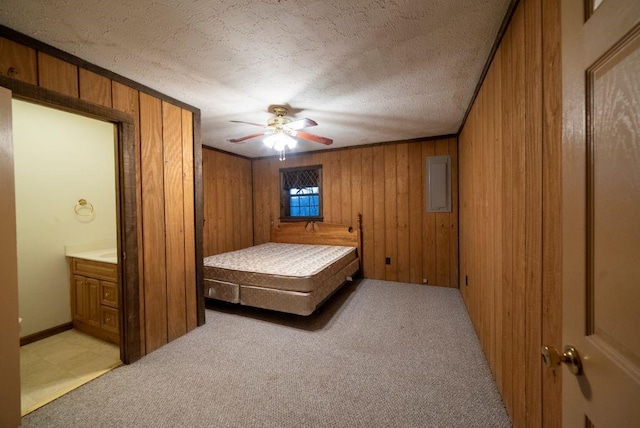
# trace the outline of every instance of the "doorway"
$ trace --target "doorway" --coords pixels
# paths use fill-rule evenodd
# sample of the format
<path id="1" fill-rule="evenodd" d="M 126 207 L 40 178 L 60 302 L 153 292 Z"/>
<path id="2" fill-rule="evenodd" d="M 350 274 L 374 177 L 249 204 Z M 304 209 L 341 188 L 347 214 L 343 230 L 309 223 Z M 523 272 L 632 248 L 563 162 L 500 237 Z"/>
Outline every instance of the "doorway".
<path id="1" fill-rule="evenodd" d="M 23 415 L 115 367 L 120 364 L 118 333 L 109 325 L 100 325 L 118 312 L 117 301 L 101 303 L 101 290 L 114 298 L 121 293 L 117 281 L 102 282 L 111 288 L 100 290 L 100 281 L 85 281 L 77 286 L 71 277 L 72 256 L 103 269 L 116 269 L 117 226 L 115 156 L 116 151 L 115 126 L 111 123 L 15 99 L 12 103 L 15 180 L 20 330 L 21 391 Z M 73 303 L 83 297 L 89 303 L 72 313 Z M 84 320 L 81 316 L 88 306 L 93 309 L 92 318 Z"/>
<path id="2" fill-rule="evenodd" d="M 122 292 L 118 297 L 119 308 L 120 358 L 125 364 L 138 360 L 141 356 L 137 240 L 135 138 L 134 118 L 130 115 L 113 109 L 103 107 L 22 82 L 0 76 L 0 87 L 6 88 L 8 96 L 112 123 L 116 129 L 116 172 L 117 242 L 116 255 L 118 262 L 116 276 Z M 2 413 L 8 421 L 15 421 L 15 416 L 19 417 L 20 401 L 19 374 L 19 360 L 17 282 L 17 264 L 14 238 L 16 229 L 13 184 L 13 150 L 10 101 L 8 107 L 0 110 L 0 178 L 3 184 L 2 189 L 6 194 L 5 215 L 0 225 L 5 239 L 0 247 L 3 258 L 3 272 L 7 273 L 0 309 L 7 326 L 3 331 L 3 344 L 16 344 L 3 347 L 0 373 L 8 386 L 3 388 Z M 4 186 L 5 181 L 12 186 Z"/>

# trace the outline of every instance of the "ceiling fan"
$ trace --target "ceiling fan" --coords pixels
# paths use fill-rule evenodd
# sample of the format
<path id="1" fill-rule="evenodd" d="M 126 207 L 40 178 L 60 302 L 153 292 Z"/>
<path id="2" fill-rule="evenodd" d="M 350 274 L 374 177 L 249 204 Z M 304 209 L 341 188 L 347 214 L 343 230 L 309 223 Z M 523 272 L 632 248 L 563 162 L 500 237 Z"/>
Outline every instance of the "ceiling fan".
<path id="1" fill-rule="evenodd" d="M 242 121 L 232 120 L 233 123 L 242 123 L 260 127 L 265 130 L 252 134 L 243 137 L 227 140 L 232 143 L 243 143 L 247 140 L 265 135 L 263 142 L 267 147 L 272 148 L 280 152 L 280 160 L 285 160 L 285 151 L 287 148 L 291 150 L 296 146 L 297 142 L 296 138 L 326 145 L 331 145 L 334 140 L 302 131 L 302 129 L 318 125 L 315 121 L 307 118 L 296 120 L 292 120 L 286 117 L 288 111 L 286 107 L 276 106 L 271 109 L 276 116 L 268 120 L 267 125 L 263 125 L 255 123 Z"/>

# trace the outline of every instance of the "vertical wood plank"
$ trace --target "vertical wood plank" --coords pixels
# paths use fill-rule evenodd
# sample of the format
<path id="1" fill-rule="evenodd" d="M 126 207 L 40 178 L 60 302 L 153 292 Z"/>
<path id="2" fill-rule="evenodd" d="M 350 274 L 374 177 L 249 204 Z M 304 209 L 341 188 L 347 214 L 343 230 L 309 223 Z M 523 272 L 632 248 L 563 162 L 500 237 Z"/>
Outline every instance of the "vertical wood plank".
<path id="1" fill-rule="evenodd" d="M 241 207 L 242 222 L 241 226 L 242 234 L 241 248 L 249 247 L 253 245 L 253 196 L 252 198 L 253 189 L 251 180 L 252 174 L 251 161 L 244 159 L 242 167 L 242 173 L 243 199 Z"/>
<path id="2" fill-rule="evenodd" d="M 502 391 L 502 375 L 504 350 L 502 346 L 503 330 L 503 314 L 502 310 L 503 306 L 502 294 L 504 285 L 502 273 L 503 269 L 502 263 L 503 259 L 502 253 L 503 213 L 502 205 L 503 201 L 502 195 L 503 181 L 503 143 L 502 132 L 503 128 L 502 119 L 502 98 L 501 55 L 503 50 L 499 49 L 496 54 L 491 71 L 493 79 L 493 101 L 494 139 L 489 143 L 494 145 L 495 149 L 491 167 L 496 171 L 496 180 L 493 187 L 495 205 L 494 210 L 494 236 L 493 245 L 495 257 L 493 257 L 495 289 L 493 309 L 495 314 L 495 332 L 493 338 L 495 352 L 494 367 L 494 374 L 499 390 Z"/>
<path id="3" fill-rule="evenodd" d="M 225 210 L 224 206 L 225 196 L 225 163 L 223 158 L 220 153 L 216 152 L 215 155 L 215 167 L 216 171 L 215 180 L 216 189 L 215 194 L 215 206 L 216 220 L 213 228 L 213 232 L 215 235 L 215 255 L 225 251 L 226 241 L 226 233 L 224 228 L 225 222 Z"/>
<path id="4" fill-rule="evenodd" d="M 142 214 L 144 231 L 143 238 L 144 260 L 153 260 L 153 263 L 144 263 L 145 334 L 146 340 L 146 352 L 150 353 L 167 343 L 167 305 L 166 272 L 164 213 L 164 176 L 162 137 L 162 101 L 140 92 L 141 165 L 142 189 Z"/>
<path id="5" fill-rule="evenodd" d="M 324 222 L 331 222 L 332 218 L 331 210 L 332 210 L 333 191 L 332 180 L 332 166 L 330 157 L 331 153 L 323 152 L 317 154 L 318 164 L 322 165 L 322 211 Z"/>
<path id="6" fill-rule="evenodd" d="M 239 249 L 240 221 L 239 204 L 242 197 L 242 188 L 240 184 L 240 179 L 239 175 L 240 165 L 239 158 L 234 156 L 228 156 L 227 164 L 229 168 L 229 181 L 226 194 L 225 195 L 231 202 L 226 206 L 227 210 L 227 229 L 229 234 L 228 251 L 233 251 Z"/>
<path id="7" fill-rule="evenodd" d="M 38 52 L 38 80 L 41 87 L 48 89 L 76 98 L 79 96 L 78 87 L 78 67 L 74 65 L 49 55 L 42 52 Z"/>
<path id="8" fill-rule="evenodd" d="M 450 213 L 436 213 L 436 284 L 440 286 L 449 287 L 450 283 L 450 252 L 449 245 L 450 223 Z M 448 140 L 437 140 L 435 146 L 435 156 L 448 155 Z"/>
<path id="9" fill-rule="evenodd" d="M 212 232 L 210 229 L 215 218 L 213 210 L 214 193 L 212 191 L 212 187 L 216 187 L 213 181 L 215 166 L 215 159 L 213 158 L 212 151 L 204 149 L 202 154 L 203 188 L 204 221 L 203 230 L 203 252 L 204 258 L 213 254 L 213 246 L 211 240 L 212 236 Z"/>
<path id="10" fill-rule="evenodd" d="M 385 259 L 386 255 L 385 242 L 386 237 L 385 232 L 385 159 L 383 146 L 375 146 L 373 150 L 373 212 L 374 230 L 373 234 L 374 240 L 374 274 L 373 278 L 378 279 L 384 279 L 386 270 L 385 267 Z"/>
<path id="11" fill-rule="evenodd" d="M 470 157 L 468 158 L 469 147 L 471 144 L 470 136 L 475 126 L 475 116 L 476 106 L 475 102 L 470 111 L 469 117 L 465 126 L 460 132 L 458 148 L 459 180 L 459 237 L 460 243 L 459 247 L 460 257 L 460 290 L 470 316 L 472 322 L 475 322 L 475 317 L 471 310 L 469 290 L 468 285 L 465 284 L 465 278 L 468 274 L 469 269 L 468 256 L 470 242 L 469 231 L 474 229 L 474 224 L 469 214 L 470 208 L 470 202 L 474 199 L 469 195 L 471 182 L 468 178 L 473 171 L 473 165 Z"/>
<path id="12" fill-rule="evenodd" d="M 474 214 L 479 225 L 486 225 L 486 188 L 485 183 L 488 177 L 486 166 L 485 152 L 487 133 L 487 123 L 484 119 L 487 111 L 487 96 L 488 88 L 484 87 L 478 99 L 478 104 L 479 108 L 478 113 L 480 120 L 478 125 L 479 137 L 477 142 L 474 146 L 474 157 L 477 159 L 474 177 L 478 180 L 478 185 L 474 186 L 474 190 L 477 200 L 474 206 Z M 487 287 L 486 270 L 483 256 L 482 254 L 487 235 L 486 227 L 478 227 L 477 231 L 474 237 L 474 271 L 473 282 L 475 300 L 474 304 L 478 324 L 477 329 L 481 337 L 486 338 L 488 322 L 487 317 L 487 305 L 484 304 L 487 298 Z"/>
<path id="13" fill-rule="evenodd" d="M 486 225 L 484 236 L 485 241 L 484 248 L 488 251 L 496 251 L 494 238 L 495 230 L 494 225 L 495 213 L 494 208 L 496 203 L 495 199 L 494 184 L 496 180 L 496 171 L 492 166 L 492 161 L 495 157 L 494 151 L 495 147 L 493 143 L 495 130 L 494 123 L 491 119 L 494 113 L 493 94 L 495 90 L 495 82 L 489 77 L 484 98 L 486 113 L 483 117 L 483 121 L 486 125 L 486 134 L 483 143 L 483 168 L 486 172 L 487 185 L 485 187 L 485 204 L 482 217 L 483 221 Z M 484 270 L 483 281 L 486 292 L 483 300 L 486 320 L 484 324 L 486 333 L 484 340 L 488 359 L 493 366 L 495 359 L 495 307 L 490 303 L 494 301 L 495 291 L 495 273 L 493 269 L 493 264 L 487 257 L 483 257 Z"/>
<path id="14" fill-rule="evenodd" d="M 408 143 L 397 144 L 397 160 L 396 164 L 397 184 L 396 204 L 397 210 L 397 280 L 401 282 L 410 282 L 411 278 L 410 273 L 410 260 L 409 245 L 410 241 L 409 230 L 409 188 Z"/>
<path id="15" fill-rule="evenodd" d="M 362 213 L 363 209 L 362 169 L 362 149 L 353 149 L 351 155 L 351 193 L 350 197 L 351 203 L 351 218 L 349 224 L 354 228 L 358 227 L 358 221 L 357 217 L 358 213 Z"/>
<path id="16" fill-rule="evenodd" d="M 340 155 L 340 179 L 339 179 L 341 190 L 341 196 L 340 200 L 341 214 L 339 218 L 339 223 L 347 225 L 351 223 L 351 167 L 351 149 L 338 152 Z"/>
<path id="17" fill-rule="evenodd" d="M 510 414 L 513 415 L 513 395 L 512 381 L 513 377 L 512 364 L 512 337 L 513 333 L 512 312 L 512 294 L 513 281 L 512 277 L 513 265 L 513 223 L 512 208 L 513 190 L 512 131 L 511 127 L 513 120 L 512 105 L 513 101 L 512 74 L 510 64 L 512 60 L 512 53 L 511 46 L 512 32 L 508 30 L 503 39 L 501 48 L 502 52 L 502 77 L 503 111 L 502 133 L 503 137 L 503 163 L 502 210 L 503 224 L 502 247 L 503 305 L 502 309 L 503 331 L 502 343 L 503 353 L 503 381 L 502 388 L 505 405 Z"/>
<path id="18" fill-rule="evenodd" d="M 195 228 L 194 173 L 193 138 L 193 115 L 190 111 L 182 110 L 182 159 L 183 181 L 184 215 L 184 243 L 185 265 L 185 284 L 186 322 L 187 332 L 195 329 L 197 325 L 196 268 Z"/>
<path id="19" fill-rule="evenodd" d="M 459 238 L 458 227 L 459 205 L 459 183 L 458 152 L 458 140 L 454 138 L 449 140 L 449 153 L 451 156 L 451 173 L 452 211 L 449 220 L 449 244 L 450 254 L 449 258 L 450 262 L 450 287 L 459 288 Z"/>
<path id="20" fill-rule="evenodd" d="M 112 83 L 110 79 L 82 68 L 79 68 L 79 95 L 81 99 L 107 107 L 112 107 Z"/>
<path id="21" fill-rule="evenodd" d="M 524 68 L 525 90 L 525 137 L 524 141 L 525 155 L 525 208 L 526 212 L 525 227 L 525 333 L 525 362 L 524 366 L 525 380 L 525 420 L 527 426 L 542 426 L 542 365 L 538 354 L 542 341 L 542 239 L 542 165 L 542 18 L 541 0 L 528 0 L 524 5 L 525 20 L 524 25 L 525 49 Z"/>
<path id="22" fill-rule="evenodd" d="M 267 178 L 267 162 L 263 160 L 253 162 L 253 183 L 254 189 L 253 194 L 254 202 L 254 245 L 258 245 L 268 241 L 267 235 L 269 234 L 268 225 L 269 227 L 268 208 L 267 210 L 269 196 L 264 189 Z"/>
<path id="23" fill-rule="evenodd" d="M 423 230 L 422 218 L 424 207 L 423 203 L 424 183 L 422 156 L 422 143 L 413 143 L 408 145 L 409 207 L 408 205 L 409 219 L 409 245 L 410 263 L 409 282 L 414 283 L 421 284 L 423 276 L 422 258 Z"/>
<path id="24" fill-rule="evenodd" d="M 525 293 L 526 271 L 525 258 L 526 196 L 525 167 L 525 147 L 525 71 L 524 3 L 517 8 L 513 18 L 512 66 L 514 83 L 513 152 L 513 188 L 516 196 L 513 200 L 513 217 L 514 237 L 513 252 L 514 259 L 513 268 L 513 320 L 512 353 L 513 385 L 513 418 L 514 424 L 520 426 L 526 424 L 526 398 L 521 391 L 525 391 L 526 385 L 525 362 L 527 357 L 524 353 L 526 348 L 525 340 L 526 336 L 525 314 L 526 310 Z"/>
<path id="25" fill-rule="evenodd" d="M 270 200 L 271 204 L 269 212 L 276 223 L 280 216 L 280 195 L 279 168 L 280 168 L 278 159 L 271 159 L 269 162 L 269 174 L 271 178 L 269 181 L 270 187 L 269 191 L 271 196 Z"/>
<path id="26" fill-rule="evenodd" d="M 36 57 L 36 51 L 33 49 L 7 39 L 0 36 L 0 74 L 18 80 L 34 85 L 38 84 L 37 76 Z"/>
<path id="27" fill-rule="evenodd" d="M 375 267 L 374 262 L 375 258 L 374 243 L 374 188 L 373 151 L 372 147 L 367 147 L 362 149 L 362 211 L 363 217 L 362 232 L 363 248 L 362 261 L 364 268 L 363 273 L 365 278 L 375 278 Z"/>
<path id="28" fill-rule="evenodd" d="M 391 263 L 386 265 L 385 274 L 386 281 L 398 281 L 398 228 L 397 205 L 397 145 L 387 145 L 383 146 L 384 152 L 384 173 L 385 197 L 384 201 L 385 217 L 385 257 L 391 258 Z"/>
<path id="29" fill-rule="evenodd" d="M 426 185 L 426 171 L 427 157 L 435 155 L 435 142 L 432 141 L 422 142 L 422 162 L 421 166 L 424 175 L 423 184 L 423 189 L 422 193 L 423 197 L 421 209 L 423 213 L 423 277 L 428 285 L 437 285 L 436 268 L 436 214 L 432 212 L 427 212 L 426 208 L 428 197 L 428 188 Z"/>
<path id="30" fill-rule="evenodd" d="M 330 222 L 333 223 L 341 223 L 342 219 L 342 187 L 341 183 L 342 165 L 341 152 L 329 152 L 330 161 L 329 164 L 330 165 L 329 178 L 331 189 L 330 213 L 331 211 Z"/>
<path id="31" fill-rule="evenodd" d="M 185 334 L 186 330 L 185 255 L 184 214 L 183 174 L 182 117 L 180 108 L 163 101 L 162 103 L 163 125 L 164 181 L 164 187 L 165 199 L 164 203 L 165 219 L 166 268 L 167 276 L 167 314 L 168 340 L 171 341 Z"/>
<path id="32" fill-rule="evenodd" d="M 224 164 L 224 192 L 221 194 L 224 195 L 224 201 L 223 205 L 224 209 L 224 219 L 223 230 L 225 234 L 223 251 L 225 252 L 234 250 L 234 200 L 236 197 L 237 187 L 234 182 L 234 162 L 226 156 L 222 154 L 221 158 L 225 158 L 223 162 Z"/>
<path id="33" fill-rule="evenodd" d="M 543 164 L 542 183 L 543 226 L 542 233 L 543 252 L 542 285 L 542 343 L 562 343 L 562 211 L 562 107 L 560 37 L 560 3 L 552 0 L 542 0 L 542 49 L 543 109 L 542 160 Z M 560 427 L 562 419 L 562 378 L 551 371 L 543 370 L 542 377 L 542 427 Z"/>
<path id="34" fill-rule="evenodd" d="M 146 343 L 144 323 L 145 318 L 144 269 L 144 251 L 142 207 L 142 197 L 141 158 L 140 133 L 139 94 L 137 90 L 121 84 L 117 82 L 113 82 L 112 89 L 112 98 L 113 108 L 132 115 L 134 119 L 135 145 L 135 157 L 134 161 L 136 170 L 135 178 L 136 182 L 137 230 L 138 256 L 138 269 L 139 301 L 140 319 L 143 324 L 140 332 L 141 350 L 141 355 L 146 355 Z"/>

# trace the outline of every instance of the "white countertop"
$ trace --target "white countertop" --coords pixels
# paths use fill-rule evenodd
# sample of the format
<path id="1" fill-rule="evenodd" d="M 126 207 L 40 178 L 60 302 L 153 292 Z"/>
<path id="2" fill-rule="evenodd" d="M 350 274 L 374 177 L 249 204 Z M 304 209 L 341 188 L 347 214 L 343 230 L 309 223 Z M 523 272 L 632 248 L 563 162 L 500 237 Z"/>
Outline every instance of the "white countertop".
<path id="1" fill-rule="evenodd" d="M 66 255 L 67 257 L 71 257 L 83 259 L 114 264 L 118 264 L 117 252 L 116 248 L 104 248 L 106 249 L 93 250 L 89 251 L 67 252 Z"/>

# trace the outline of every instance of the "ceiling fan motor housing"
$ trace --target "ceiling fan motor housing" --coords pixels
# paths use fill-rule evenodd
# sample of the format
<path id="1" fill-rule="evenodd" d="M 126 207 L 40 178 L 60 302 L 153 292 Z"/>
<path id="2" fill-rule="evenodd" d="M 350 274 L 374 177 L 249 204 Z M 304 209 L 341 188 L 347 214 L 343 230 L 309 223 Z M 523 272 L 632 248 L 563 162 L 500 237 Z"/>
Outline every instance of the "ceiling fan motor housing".
<path id="1" fill-rule="evenodd" d="M 292 120 L 283 116 L 286 115 L 287 111 L 285 108 L 275 107 L 274 112 L 277 116 L 268 120 L 268 126 L 277 129 L 282 129 L 283 126 L 291 122 Z"/>

